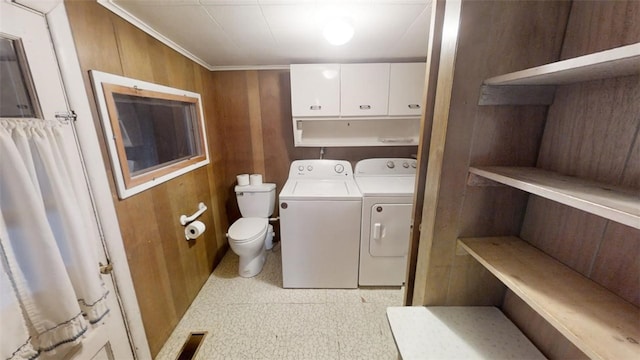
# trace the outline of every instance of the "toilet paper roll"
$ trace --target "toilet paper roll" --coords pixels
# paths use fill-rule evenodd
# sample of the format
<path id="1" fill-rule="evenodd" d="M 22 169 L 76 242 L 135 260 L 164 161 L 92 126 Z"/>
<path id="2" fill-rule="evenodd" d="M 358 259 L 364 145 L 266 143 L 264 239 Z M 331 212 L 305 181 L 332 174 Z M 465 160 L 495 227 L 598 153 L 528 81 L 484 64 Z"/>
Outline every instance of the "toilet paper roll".
<path id="1" fill-rule="evenodd" d="M 263 183 L 261 174 L 251 174 L 250 177 L 250 184 L 253 185 L 259 185 Z"/>
<path id="2" fill-rule="evenodd" d="M 200 221 L 193 221 L 185 227 L 185 236 L 188 240 L 195 239 L 198 237 L 203 234 L 206 229 L 206 228 L 205 224 Z"/>
<path id="3" fill-rule="evenodd" d="M 250 181 L 249 174 L 239 174 L 241 175 L 237 175 L 237 182 L 238 186 L 245 186 L 250 184 Z"/>

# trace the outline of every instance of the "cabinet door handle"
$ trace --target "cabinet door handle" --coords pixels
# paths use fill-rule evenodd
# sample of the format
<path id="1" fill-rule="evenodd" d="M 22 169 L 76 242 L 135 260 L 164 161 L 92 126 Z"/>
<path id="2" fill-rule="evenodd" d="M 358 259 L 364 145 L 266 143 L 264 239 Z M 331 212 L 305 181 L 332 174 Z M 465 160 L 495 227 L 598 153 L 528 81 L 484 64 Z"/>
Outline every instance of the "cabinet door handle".
<path id="1" fill-rule="evenodd" d="M 418 104 L 408 104 L 408 107 L 411 109 L 420 109 L 420 105 Z"/>
<path id="2" fill-rule="evenodd" d="M 369 105 L 361 105 L 358 107 L 362 110 L 367 110 L 371 109 L 371 106 Z"/>
<path id="3" fill-rule="evenodd" d="M 312 105 L 311 107 L 310 105 L 310 110 L 321 110 L 321 105 Z"/>

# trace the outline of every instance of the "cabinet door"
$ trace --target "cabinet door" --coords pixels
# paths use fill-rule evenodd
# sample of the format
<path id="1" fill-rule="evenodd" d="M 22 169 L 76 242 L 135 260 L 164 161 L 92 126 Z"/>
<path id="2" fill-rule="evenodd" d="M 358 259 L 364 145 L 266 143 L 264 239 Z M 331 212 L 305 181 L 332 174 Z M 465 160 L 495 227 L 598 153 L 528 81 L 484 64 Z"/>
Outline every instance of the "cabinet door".
<path id="1" fill-rule="evenodd" d="M 340 112 L 340 64 L 293 64 L 290 67 L 291 89 L 292 113 L 293 117 L 307 117 L 338 116 Z"/>
<path id="2" fill-rule="evenodd" d="M 342 116 L 386 116 L 388 112 L 389 76 L 389 70 L 390 68 L 388 63 L 380 63 L 376 64 L 343 64 L 341 67 L 341 90 L 340 99 L 341 101 L 340 112 Z"/>
<path id="3" fill-rule="evenodd" d="M 389 116 L 421 115 L 422 98 L 425 79 L 426 63 L 398 63 L 396 64 L 391 64 L 390 69 L 389 104 Z"/>

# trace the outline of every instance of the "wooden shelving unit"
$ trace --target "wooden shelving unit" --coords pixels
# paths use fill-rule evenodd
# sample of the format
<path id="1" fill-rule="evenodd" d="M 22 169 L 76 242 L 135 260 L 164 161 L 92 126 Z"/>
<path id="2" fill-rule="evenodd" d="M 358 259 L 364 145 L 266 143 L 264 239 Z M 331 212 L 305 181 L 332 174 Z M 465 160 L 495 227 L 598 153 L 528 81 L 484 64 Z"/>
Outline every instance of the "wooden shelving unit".
<path id="1" fill-rule="evenodd" d="M 640 194 L 627 189 L 601 184 L 595 182 L 568 176 L 536 168 L 524 167 L 472 167 L 468 170 L 474 174 L 578 209 L 639 229 L 640 229 Z"/>
<path id="2" fill-rule="evenodd" d="M 559 85 L 594 80 L 630 75 L 640 73 L 640 43 L 624 46 L 552 63 L 490 78 L 483 82 L 487 85 Z"/>
<path id="3" fill-rule="evenodd" d="M 446 1 L 441 28 L 458 30 L 457 36 L 442 36 L 435 84 L 426 89 L 427 100 L 434 102 L 427 160 L 420 161 L 428 169 L 424 181 L 424 204 L 417 218 L 422 229 L 412 244 L 410 259 L 416 258 L 407 282 L 412 305 L 497 305 L 548 358 L 630 359 L 640 357 L 640 310 L 638 271 L 640 224 L 640 204 L 637 100 L 640 95 L 640 33 L 635 25 L 640 14 L 640 2 L 630 0 L 615 2 L 498 2 Z M 498 234 L 515 235 L 519 237 L 472 238 Z M 519 165 L 538 163 L 540 168 L 524 168 Z M 486 267 L 496 278 L 477 270 Z M 503 69 L 524 69 L 504 74 Z M 517 188 L 535 196 L 513 191 Z M 471 238 L 458 240 L 461 233 Z"/>
<path id="4" fill-rule="evenodd" d="M 490 238 L 461 238 L 457 242 L 479 262 L 586 354 L 591 358 L 602 359 L 632 359 L 638 356 L 640 336 L 640 311 L 636 307 L 620 298 L 609 291 L 516 237 L 494 237 Z"/>

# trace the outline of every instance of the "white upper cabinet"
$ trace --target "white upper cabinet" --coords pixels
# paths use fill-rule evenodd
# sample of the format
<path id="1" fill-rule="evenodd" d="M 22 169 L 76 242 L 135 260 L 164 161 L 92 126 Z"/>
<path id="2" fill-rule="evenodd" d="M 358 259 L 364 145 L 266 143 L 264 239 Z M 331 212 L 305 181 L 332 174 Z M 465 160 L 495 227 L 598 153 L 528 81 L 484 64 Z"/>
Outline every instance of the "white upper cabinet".
<path id="1" fill-rule="evenodd" d="M 425 79 L 426 63 L 391 63 L 390 68 L 389 101 L 389 116 L 404 116 L 421 115 L 422 98 Z"/>
<path id="2" fill-rule="evenodd" d="M 292 121 L 295 146 L 413 146 L 418 145 L 422 97 L 426 65 L 422 63 L 392 64 L 386 63 L 362 63 L 360 64 L 294 64 L 290 66 L 292 111 Z"/>
<path id="3" fill-rule="evenodd" d="M 340 114 L 343 116 L 388 116 L 389 87 L 389 79 L 390 63 L 376 63 L 374 64 L 342 64 L 341 69 Z"/>
<path id="4" fill-rule="evenodd" d="M 290 66 L 291 85 L 292 115 L 295 117 L 315 117 L 340 116 L 340 64 L 294 64 Z"/>

